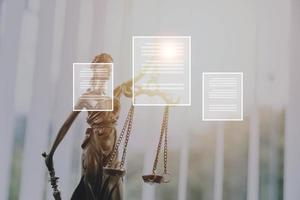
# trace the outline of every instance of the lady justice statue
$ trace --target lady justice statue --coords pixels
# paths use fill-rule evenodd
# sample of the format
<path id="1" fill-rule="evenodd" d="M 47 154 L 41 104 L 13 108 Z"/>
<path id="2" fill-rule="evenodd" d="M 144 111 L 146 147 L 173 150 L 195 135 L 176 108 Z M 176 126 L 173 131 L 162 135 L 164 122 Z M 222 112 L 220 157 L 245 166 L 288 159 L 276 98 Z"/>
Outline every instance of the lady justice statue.
<path id="1" fill-rule="evenodd" d="M 87 121 L 90 127 L 86 131 L 85 138 L 81 146 L 82 150 L 82 176 L 80 181 L 71 198 L 73 200 L 123 200 L 122 185 L 123 180 L 122 177 L 125 173 L 123 167 L 126 153 L 124 149 L 121 162 L 117 161 L 118 148 L 126 131 L 124 148 L 126 149 L 132 124 L 133 112 L 133 105 L 130 109 L 123 128 L 120 134 L 119 139 L 117 138 L 116 123 L 119 117 L 121 105 L 120 104 L 120 99 L 122 95 L 132 99 L 132 79 L 114 88 L 113 111 L 87 111 Z M 53 190 L 53 195 L 56 200 L 61 199 L 57 184 L 58 177 L 56 177 L 53 162 L 53 156 L 58 146 L 66 135 L 70 127 L 80 112 L 81 111 L 72 111 L 60 129 L 50 150 L 49 154 L 43 153 L 50 176 L 50 180 Z M 94 84 L 88 89 L 84 95 L 95 95 L 104 94 L 103 87 L 98 83 L 108 82 L 110 75 L 110 67 L 104 63 L 113 63 L 112 57 L 107 54 L 101 54 L 94 58 L 93 63 L 102 63 L 107 72 L 105 76 L 97 74 L 100 71 L 95 70 L 91 64 L 93 75 L 91 80 Z M 76 109 L 93 108 L 97 108 L 106 107 L 111 104 L 111 98 L 104 99 L 80 99 L 76 106 Z M 137 90 L 137 95 L 145 94 L 148 95 L 158 95 L 167 101 L 171 100 L 162 93 L 156 92 L 150 94 L 141 90 Z M 156 178 L 149 181 L 154 181 L 159 177 L 154 174 L 149 177 Z M 134 78 L 136 82 L 141 78 L 141 74 Z M 161 145 L 163 136 L 158 144 Z M 167 124 L 164 121 L 164 126 Z M 157 157 L 155 166 L 157 164 Z"/>

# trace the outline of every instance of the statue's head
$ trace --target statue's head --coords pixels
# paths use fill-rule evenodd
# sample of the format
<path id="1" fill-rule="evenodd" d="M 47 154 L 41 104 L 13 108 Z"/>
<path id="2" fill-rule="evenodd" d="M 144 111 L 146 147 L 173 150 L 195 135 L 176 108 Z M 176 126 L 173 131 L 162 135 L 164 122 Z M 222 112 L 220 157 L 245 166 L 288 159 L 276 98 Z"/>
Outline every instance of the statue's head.
<path id="1" fill-rule="evenodd" d="M 92 62 L 91 68 L 93 72 L 93 76 L 91 79 L 91 84 L 93 85 L 93 89 L 100 89 L 101 91 L 101 87 L 105 85 L 105 82 L 109 80 L 111 75 L 111 64 L 102 64 L 105 63 L 112 63 L 113 61 L 112 57 L 108 54 L 104 53 L 101 54 L 96 56 L 95 57 Z M 98 65 L 94 64 L 96 63 L 101 63 Z"/>
<path id="2" fill-rule="evenodd" d="M 111 56 L 111 55 L 104 53 L 101 54 L 96 56 L 95 55 L 94 61 L 93 59 L 92 63 L 112 63 L 113 61 L 112 57 Z"/>

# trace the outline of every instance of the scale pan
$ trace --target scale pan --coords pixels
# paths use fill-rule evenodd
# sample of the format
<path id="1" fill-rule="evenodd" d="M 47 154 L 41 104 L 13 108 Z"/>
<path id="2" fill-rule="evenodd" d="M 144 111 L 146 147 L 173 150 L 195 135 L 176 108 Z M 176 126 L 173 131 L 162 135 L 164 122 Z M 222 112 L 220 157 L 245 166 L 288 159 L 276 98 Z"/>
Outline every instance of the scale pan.
<path id="1" fill-rule="evenodd" d="M 146 175 L 142 176 L 144 182 L 146 183 L 153 184 L 157 183 L 158 184 L 163 183 L 163 176 L 159 175 L 155 175 L 151 174 L 152 175 Z"/>
<path id="2" fill-rule="evenodd" d="M 104 167 L 103 170 L 106 175 L 112 176 L 116 176 L 123 177 L 126 173 L 125 169 L 117 168 Z"/>

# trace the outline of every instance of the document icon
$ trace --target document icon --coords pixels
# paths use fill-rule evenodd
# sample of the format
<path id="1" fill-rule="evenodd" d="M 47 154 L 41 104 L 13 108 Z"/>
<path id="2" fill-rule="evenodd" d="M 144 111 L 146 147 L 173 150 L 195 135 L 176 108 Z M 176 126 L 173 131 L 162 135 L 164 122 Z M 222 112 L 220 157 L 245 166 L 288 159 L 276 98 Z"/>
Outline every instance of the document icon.
<path id="1" fill-rule="evenodd" d="M 202 99 L 202 119 L 205 121 L 238 121 L 243 120 L 243 72 L 203 72 Z"/>
<path id="2" fill-rule="evenodd" d="M 73 66 L 73 111 L 82 111 L 84 110 L 89 111 L 113 111 L 113 63 L 74 63 Z"/>
<path id="3" fill-rule="evenodd" d="M 163 106 L 167 105 L 176 106 L 189 106 L 191 103 L 191 68 L 191 56 L 190 58 L 191 50 L 191 38 L 187 36 L 179 36 L 181 37 L 174 36 L 170 37 L 164 36 L 133 36 L 133 77 L 135 77 L 133 85 L 133 104 L 137 106 Z"/>

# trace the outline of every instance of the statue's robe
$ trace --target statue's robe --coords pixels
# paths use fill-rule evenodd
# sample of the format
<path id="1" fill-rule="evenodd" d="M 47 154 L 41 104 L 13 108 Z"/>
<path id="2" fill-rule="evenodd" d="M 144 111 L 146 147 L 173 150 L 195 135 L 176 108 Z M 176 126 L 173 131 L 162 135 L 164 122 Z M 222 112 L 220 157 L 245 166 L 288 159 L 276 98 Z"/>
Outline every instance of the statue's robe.
<path id="1" fill-rule="evenodd" d="M 120 101 L 118 97 L 114 97 L 114 109 L 110 112 L 106 112 L 88 111 L 87 123 L 91 127 L 86 130 L 86 137 L 82 145 L 83 152 L 82 159 L 82 176 L 80 182 L 74 192 L 71 199 L 74 200 L 123 200 L 123 195 L 122 188 L 123 181 L 121 177 L 111 177 L 103 174 L 103 168 L 107 163 L 110 155 L 116 144 L 117 135 L 116 128 L 116 123 L 119 117 L 120 107 Z M 118 165 L 116 157 L 113 161 L 113 165 Z"/>

